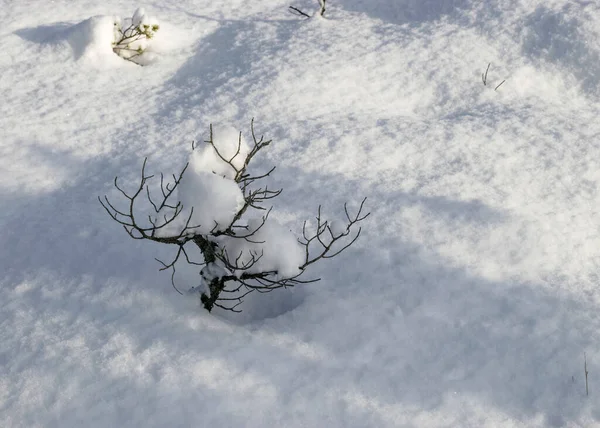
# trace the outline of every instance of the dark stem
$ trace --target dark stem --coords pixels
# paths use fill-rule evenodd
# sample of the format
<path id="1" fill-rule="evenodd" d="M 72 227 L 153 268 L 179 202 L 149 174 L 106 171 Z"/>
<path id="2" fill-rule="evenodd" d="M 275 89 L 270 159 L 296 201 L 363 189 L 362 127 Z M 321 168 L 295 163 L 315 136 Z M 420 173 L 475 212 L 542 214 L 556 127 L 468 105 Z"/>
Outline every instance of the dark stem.
<path id="1" fill-rule="evenodd" d="M 292 12 L 292 13 L 309 18 L 310 18 L 310 15 L 307 14 L 301 10 L 293 6 L 289 6 L 289 8 Z"/>
<path id="2" fill-rule="evenodd" d="M 486 69 L 485 74 L 482 73 L 482 80 L 485 87 L 487 84 L 487 77 L 489 69 L 491 65 L 491 63 L 488 63 L 488 65 Z"/>
<path id="3" fill-rule="evenodd" d="M 586 353 L 584 353 L 584 370 L 585 374 L 586 392 L 586 396 L 589 396 L 588 377 L 589 371 L 588 373 L 587 366 L 587 360 Z"/>

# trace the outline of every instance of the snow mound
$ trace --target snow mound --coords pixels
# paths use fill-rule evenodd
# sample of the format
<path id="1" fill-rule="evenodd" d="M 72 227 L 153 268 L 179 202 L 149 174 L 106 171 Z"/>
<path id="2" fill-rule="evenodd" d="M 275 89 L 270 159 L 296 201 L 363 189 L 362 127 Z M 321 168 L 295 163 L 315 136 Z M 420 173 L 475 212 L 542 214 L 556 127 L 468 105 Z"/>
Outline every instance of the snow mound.
<path id="1" fill-rule="evenodd" d="M 76 24 L 62 23 L 18 30 L 17 34 L 26 40 L 44 45 L 65 46 L 72 51 L 75 61 L 82 61 L 101 68 L 111 68 L 123 66 L 129 62 L 134 62 L 140 65 L 147 65 L 156 61 L 162 55 L 179 48 L 186 47 L 190 44 L 188 36 L 184 30 L 172 25 L 159 24 L 158 20 L 146 14 L 143 8 L 138 8 L 131 18 L 123 19 L 115 16 L 103 15 L 94 16 Z M 115 48 L 115 44 L 123 38 L 124 43 Z M 134 34 L 139 29 L 139 37 Z M 149 37 L 145 37 L 145 33 L 149 33 Z M 139 48 L 143 53 L 138 53 Z"/>
<path id="2" fill-rule="evenodd" d="M 112 49 L 112 45 L 114 38 L 114 18 L 110 16 L 95 16 L 79 23 L 66 30 L 64 34 L 66 40 L 71 47 L 76 60 L 84 60 L 95 65 L 100 65 L 117 66 L 122 65 L 125 61 L 117 56 Z"/>

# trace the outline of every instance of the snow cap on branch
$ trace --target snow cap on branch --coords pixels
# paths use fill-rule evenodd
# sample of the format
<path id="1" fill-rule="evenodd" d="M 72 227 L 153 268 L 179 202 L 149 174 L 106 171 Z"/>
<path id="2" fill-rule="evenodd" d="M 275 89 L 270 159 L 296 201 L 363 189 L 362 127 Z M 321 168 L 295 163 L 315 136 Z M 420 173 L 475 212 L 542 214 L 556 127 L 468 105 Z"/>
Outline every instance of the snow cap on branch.
<path id="1" fill-rule="evenodd" d="M 251 273 L 277 271 L 278 278 L 286 278 L 293 277 L 301 273 L 299 267 L 304 263 L 305 257 L 304 248 L 298 242 L 294 234 L 272 219 L 268 219 L 264 224 L 261 219 L 253 219 L 248 222 L 248 233 L 253 235 L 247 239 L 223 237 L 220 243 L 227 251 L 230 258 L 235 259 L 240 256 L 238 264 L 243 265 L 248 263 L 253 255 L 257 260 L 246 272 Z"/>
<path id="2" fill-rule="evenodd" d="M 192 155 L 192 160 L 190 165 L 197 171 L 212 172 L 216 174 L 233 180 L 237 172 L 225 161 L 229 161 L 233 166 L 239 170 L 243 168 L 245 161 L 250 149 L 246 141 L 234 127 L 230 126 L 213 127 L 212 144 L 199 144 L 195 149 Z"/>
<path id="3" fill-rule="evenodd" d="M 210 172 L 199 171 L 191 167 L 186 172 L 178 188 L 178 197 L 184 207 L 183 214 L 179 217 L 182 221 L 187 219 L 193 206 L 193 212 L 189 226 L 197 226 L 192 232 L 199 234 L 207 234 L 213 230 L 221 230 L 229 226 L 238 210 L 243 206 L 244 202 L 243 194 L 235 181 L 217 175 Z"/>
<path id="4" fill-rule="evenodd" d="M 228 227 L 234 219 L 235 214 L 244 206 L 244 196 L 238 184 L 234 181 L 235 171 L 219 155 L 228 160 L 233 159 L 231 163 L 237 167 L 242 167 L 249 149 L 244 140 L 240 140 L 240 134 L 231 127 L 218 128 L 213 137 L 213 144 L 204 144 L 196 148 L 191 154 L 189 160 L 189 165 L 171 201 L 180 201 L 183 207 L 183 211 L 176 221 L 159 232 L 161 236 L 176 235 L 185 227 L 185 222 L 190 219 L 188 226 L 195 226 L 188 232 L 205 235 L 213 231 L 219 231 Z"/>

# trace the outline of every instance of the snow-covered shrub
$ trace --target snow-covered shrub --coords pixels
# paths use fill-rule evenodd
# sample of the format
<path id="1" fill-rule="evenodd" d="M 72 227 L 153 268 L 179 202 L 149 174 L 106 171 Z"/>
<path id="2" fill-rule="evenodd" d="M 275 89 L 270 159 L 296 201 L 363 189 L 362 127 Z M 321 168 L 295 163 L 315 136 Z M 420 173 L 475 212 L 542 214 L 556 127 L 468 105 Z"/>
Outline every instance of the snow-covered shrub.
<path id="1" fill-rule="evenodd" d="M 160 262 L 163 270 L 172 270 L 172 283 L 175 288 L 174 276 L 176 263 L 183 257 L 187 263 L 201 267 L 199 284 L 190 288 L 199 293 L 202 304 L 209 312 L 215 307 L 236 311 L 244 296 L 254 291 L 264 292 L 319 280 L 318 278 L 306 279 L 304 275 L 309 267 L 320 260 L 335 257 L 355 242 L 360 234 L 360 227 L 355 226 L 370 214 L 363 214 L 364 198 L 355 214 L 351 214 L 345 205 L 345 221 L 334 224 L 322 218 L 320 206 L 312 227 L 305 221 L 300 239 L 268 216 L 272 209 L 263 206 L 282 192 L 257 184 L 271 174 L 275 168 L 260 174 L 248 173 L 248 168 L 257 153 L 272 142 L 256 137 L 252 123 L 251 130 L 252 141 L 249 145 L 240 133 L 230 128 L 215 134 L 211 125 L 209 138 L 202 147 L 194 146 L 189 161 L 179 174 L 168 180 L 161 173 L 160 184 L 153 191 L 148 183 L 155 176 L 146 174 L 147 157 L 144 161 L 139 185 L 133 193 L 124 192 L 115 177 L 115 186 L 128 203 L 125 209 L 119 209 L 105 197 L 99 201 L 111 217 L 125 228 L 131 237 L 177 246 L 176 254 L 170 263 Z M 151 213 L 138 214 L 140 199 L 144 199 Z M 200 252 L 201 258 L 193 256 L 192 251 Z"/>
<path id="2" fill-rule="evenodd" d="M 122 19 L 118 17 L 114 19 L 114 35 L 112 45 L 113 50 L 116 54 L 125 59 L 136 63 L 141 64 L 140 60 L 147 48 L 151 39 L 160 28 L 158 22 L 154 19 L 147 16 L 143 8 L 138 8 L 134 13 L 132 18 Z"/>

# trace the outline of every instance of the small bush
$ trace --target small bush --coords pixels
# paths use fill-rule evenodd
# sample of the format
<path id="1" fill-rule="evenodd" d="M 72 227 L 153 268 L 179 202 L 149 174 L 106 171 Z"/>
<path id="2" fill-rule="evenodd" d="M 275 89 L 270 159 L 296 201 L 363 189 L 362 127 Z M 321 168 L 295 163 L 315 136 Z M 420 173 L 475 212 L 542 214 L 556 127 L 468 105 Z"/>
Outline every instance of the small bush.
<path id="1" fill-rule="evenodd" d="M 344 206 L 345 220 L 333 223 L 322 218 L 320 205 L 315 220 L 311 225 L 305 220 L 300 238 L 270 218 L 271 207 L 264 206 L 281 194 L 281 189 L 273 190 L 260 183 L 276 169 L 256 174 L 249 172 L 250 163 L 260 151 L 272 142 L 256 137 L 252 124 L 251 129 L 252 142 L 248 144 L 236 131 L 215 135 L 211 124 L 209 139 L 200 147 L 194 145 L 190 160 L 179 174 L 167 179 L 160 173 L 160 184 L 151 189 L 148 183 L 155 177 L 146 173 L 147 158 L 143 163 L 139 185 L 133 192 L 126 192 L 115 177 L 114 185 L 126 202 L 124 208 L 118 208 L 106 197 L 98 199 L 111 218 L 122 225 L 131 238 L 172 245 L 177 248 L 173 261 L 163 262 L 161 270 L 172 270 L 171 281 L 175 289 L 175 269 L 180 259 L 199 268 L 200 279 L 189 288 L 198 293 L 203 306 L 209 311 L 216 307 L 237 312 L 244 296 L 254 291 L 265 292 L 320 280 L 305 277 L 307 270 L 316 262 L 335 257 L 356 242 L 362 230 L 357 225 L 370 214 L 364 212 L 364 198 L 353 214 Z"/>
<path id="2" fill-rule="evenodd" d="M 134 13 L 132 17 L 124 20 L 120 18 L 116 18 L 114 22 L 114 39 L 112 45 L 114 52 L 121 57 L 137 64 L 142 65 L 142 57 L 149 45 L 150 40 L 154 37 L 155 33 L 161 28 L 156 21 L 146 15 L 144 9 L 138 8 Z"/>

